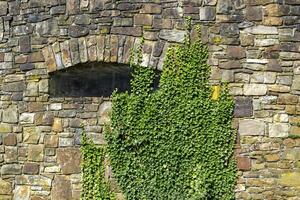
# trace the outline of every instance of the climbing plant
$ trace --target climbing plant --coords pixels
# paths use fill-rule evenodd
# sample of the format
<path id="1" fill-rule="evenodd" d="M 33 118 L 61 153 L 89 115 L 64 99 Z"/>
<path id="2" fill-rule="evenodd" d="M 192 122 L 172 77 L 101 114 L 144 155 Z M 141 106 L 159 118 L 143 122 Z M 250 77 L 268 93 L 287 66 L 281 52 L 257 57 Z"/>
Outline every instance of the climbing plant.
<path id="1" fill-rule="evenodd" d="M 106 151 L 104 146 L 96 146 L 91 140 L 87 138 L 86 134 L 83 134 L 82 139 L 81 153 L 83 158 L 81 167 L 82 169 L 82 180 L 83 186 L 82 184 L 81 200 L 114 200 L 115 198 L 114 194 L 110 192 L 108 184 L 104 177 L 104 163 Z"/>
<path id="2" fill-rule="evenodd" d="M 152 86 L 154 75 L 154 70 L 140 66 L 141 53 L 135 53 L 131 62 L 133 70 L 133 78 L 131 82 L 131 93 L 114 93 L 112 99 L 113 105 L 110 128 L 106 129 L 106 136 L 108 143 L 108 151 L 113 171 L 127 199 L 148 200 L 156 200 L 168 199 L 181 200 L 188 199 L 201 200 L 218 199 L 223 200 L 234 199 L 234 188 L 236 177 L 236 165 L 233 154 L 235 135 L 231 128 L 233 105 L 233 101 L 225 87 L 221 87 L 220 95 L 212 95 L 213 91 L 209 83 L 210 67 L 207 63 L 208 55 L 207 47 L 199 39 L 193 43 L 186 37 L 184 44 L 171 47 L 167 52 L 159 85 L 159 89 L 155 90 Z M 141 52 L 139 47 L 136 52 Z"/>

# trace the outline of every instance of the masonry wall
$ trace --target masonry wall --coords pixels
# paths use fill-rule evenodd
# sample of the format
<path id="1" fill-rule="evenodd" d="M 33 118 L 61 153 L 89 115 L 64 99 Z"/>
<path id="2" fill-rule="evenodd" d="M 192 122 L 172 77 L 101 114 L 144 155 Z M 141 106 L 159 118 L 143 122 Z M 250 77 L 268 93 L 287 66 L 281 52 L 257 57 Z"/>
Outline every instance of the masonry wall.
<path id="1" fill-rule="evenodd" d="M 108 99 L 99 97 L 91 98 L 56 98 L 49 96 L 49 78 L 51 73 L 66 68 L 89 62 L 99 62 L 128 64 L 129 58 L 129 51 L 144 35 L 143 65 L 162 70 L 163 59 L 167 49 L 173 43 L 181 43 L 184 37 L 184 17 L 191 16 L 194 24 L 202 24 L 202 40 L 209 45 L 210 57 L 209 62 L 212 67 L 211 79 L 213 84 L 228 80 L 231 94 L 235 96 L 236 104 L 234 126 L 238 131 L 236 155 L 239 169 L 236 193 L 237 199 L 300 199 L 300 126 L 300 0 L 151 0 L 24 0 L 0 1 L 0 184 L 0 199 L 31 199 L 36 200 L 55 199 L 79 199 L 80 193 L 80 135 L 84 127 L 89 136 L 98 144 L 105 143 L 102 132 L 103 123 L 108 120 L 107 115 L 111 105 Z"/>

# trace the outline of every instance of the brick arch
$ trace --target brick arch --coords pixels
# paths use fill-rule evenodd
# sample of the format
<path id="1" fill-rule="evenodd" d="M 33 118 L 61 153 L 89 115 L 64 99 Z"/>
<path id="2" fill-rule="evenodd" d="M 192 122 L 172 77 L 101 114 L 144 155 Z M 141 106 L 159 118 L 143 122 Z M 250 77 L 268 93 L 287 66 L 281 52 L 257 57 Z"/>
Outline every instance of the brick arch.
<path id="1" fill-rule="evenodd" d="M 142 38 L 138 37 L 121 35 L 91 35 L 89 36 L 69 39 L 61 42 L 56 42 L 47 46 L 42 49 L 42 53 L 44 57 L 48 73 L 50 73 L 82 63 L 93 62 L 104 62 L 111 63 L 128 64 L 130 59 L 130 52 L 131 48 L 138 44 Z M 159 41 L 145 41 L 143 48 L 143 66 L 151 67 L 161 69 L 163 58 L 169 44 Z"/>

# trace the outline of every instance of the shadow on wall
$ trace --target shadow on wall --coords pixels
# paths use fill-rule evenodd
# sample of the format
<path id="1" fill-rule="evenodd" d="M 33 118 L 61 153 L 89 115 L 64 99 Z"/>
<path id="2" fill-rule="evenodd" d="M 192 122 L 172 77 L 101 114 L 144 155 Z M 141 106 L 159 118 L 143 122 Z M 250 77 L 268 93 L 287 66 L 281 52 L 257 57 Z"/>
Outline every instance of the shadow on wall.
<path id="1" fill-rule="evenodd" d="M 120 92 L 130 91 L 131 68 L 128 65 L 111 63 L 85 63 L 87 64 L 82 64 L 69 68 L 50 73 L 50 96 L 53 97 L 110 97 L 114 90 L 116 89 Z M 157 88 L 160 75 L 158 71 L 156 78 L 154 82 L 154 88 Z"/>

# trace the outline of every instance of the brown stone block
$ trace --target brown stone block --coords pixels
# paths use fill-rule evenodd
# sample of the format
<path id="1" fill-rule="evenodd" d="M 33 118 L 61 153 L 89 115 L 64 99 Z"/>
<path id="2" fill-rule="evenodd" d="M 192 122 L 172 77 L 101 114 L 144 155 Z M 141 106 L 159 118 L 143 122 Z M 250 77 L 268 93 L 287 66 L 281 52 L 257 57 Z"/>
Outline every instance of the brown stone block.
<path id="1" fill-rule="evenodd" d="M 46 135 L 44 139 L 45 148 L 46 147 L 57 147 L 58 145 L 58 136 L 56 135 Z"/>
<path id="2" fill-rule="evenodd" d="M 52 130 L 56 132 L 62 132 L 63 130 L 62 124 L 62 120 L 59 118 L 54 118 L 54 121 L 52 126 Z"/>
<path id="3" fill-rule="evenodd" d="M 28 174 L 35 175 L 39 173 L 39 164 L 37 163 L 30 163 L 28 162 L 24 164 L 23 171 L 24 174 Z"/>
<path id="4" fill-rule="evenodd" d="M 60 166 L 62 169 L 62 173 L 65 174 L 69 174 L 80 173 L 80 165 L 81 157 L 79 148 L 60 148 L 58 149 L 57 150 L 57 156 L 58 162 Z"/>
<path id="5" fill-rule="evenodd" d="M 0 198 L 1 200 L 1 195 L 7 194 L 8 195 L 12 193 L 12 184 L 10 182 L 0 179 Z"/>
<path id="6" fill-rule="evenodd" d="M 31 161 L 43 161 L 44 157 L 44 153 L 43 155 L 44 149 L 44 145 L 40 144 L 36 145 L 29 145 L 28 150 L 28 160 Z"/>
<path id="7" fill-rule="evenodd" d="M 135 36 L 137 37 L 142 36 L 142 28 L 140 27 L 112 27 L 111 29 L 111 33 L 114 34 L 128 35 Z"/>
<path id="8" fill-rule="evenodd" d="M 282 16 L 283 12 L 283 7 L 281 5 L 277 4 L 268 4 L 270 5 L 266 5 L 264 8 L 265 14 L 268 16 Z"/>
<path id="9" fill-rule="evenodd" d="M 247 20 L 252 21 L 261 21 L 262 19 L 262 7 L 258 6 L 255 6 L 251 7 L 247 7 L 246 12 L 246 16 Z"/>
<path id="10" fill-rule="evenodd" d="M 11 146 L 15 146 L 17 143 L 17 139 L 16 134 L 12 133 L 10 133 L 6 135 L 3 140 L 4 145 Z"/>
<path id="11" fill-rule="evenodd" d="M 61 175 L 56 175 L 53 182 L 53 187 L 51 191 L 51 199 L 60 200 L 73 200 L 72 195 L 71 183 L 69 179 L 65 176 Z"/>
<path id="12" fill-rule="evenodd" d="M 278 26 L 282 25 L 283 21 L 282 18 L 278 17 L 265 17 L 263 20 L 263 24 L 269 26 Z"/>
<path id="13" fill-rule="evenodd" d="M 52 72 L 56 71 L 57 69 L 56 61 L 53 50 L 52 49 L 49 45 L 48 47 L 46 47 L 42 50 L 44 58 L 45 58 L 45 62 L 49 73 Z"/>
<path id="14" fill-rule="evenodd" d="M 44 58 L 41 52 L 33 52 L 35 53 L 31 53 L 28 58 L 28 61 L 32 63 L 39 62 L 44 62 Z"/>
<path id="15" fill-rule="evenodd" d="M 42 104 L 44 103 L 36 102 L 31 102 L 29 103 L 28 104 L 28 111 L 31 112 L 38 112 L 45 111 L 46 109 L 46 105 Z"/>
<path id="16" fill-rule="evenodd" d="M 280 155 L 278 154 L 268 154 L 270 155 L 266 155 L 264 156 L 267 162 L 273 162 L 281 160 L 280 159 Z"/>
<path id="17" fill-rule="evenodd" d="M 300 127 L 298 126 L 292 126 L 290 130 L 290 134 L 295 135 L 299 135 L 300 137 Z"/>
<path id="18" fill-rule="evenodd" d="M 247 157 L 239 156 L 237 156 L 237 165 L 238 169 L 243 171 L 247 171 L 251 169 L 251 159 Z"/>
<path id="19" fill-rule="evenodd" d="M 161 5 L 148 3 L 146 5 L 145 3 L 142 9 L 141 8 L 141 13 L 152 14 L 160 14 L 162 10 Z"/>
<path id="20" fill-rule="evenodd" d="M 278 104 L 283 104 L 290 105 L 297 104 L 298 102 L 298 98 L 300 98 L 296 95 L 288 94 L 280 94 L 277 101 Z"/>
<path id="21" fill-rule="evenodd" d="M 226 51 L 227 56 L 230 58 L 237 59 L 241 59 L 246 57 L 246 53 L 243 47 L 235 46 L 229 46 Z"/>

